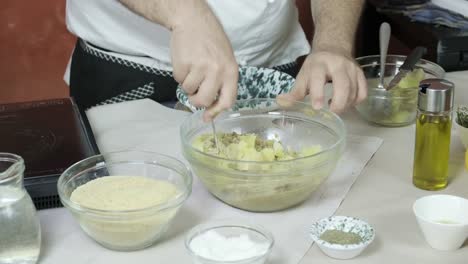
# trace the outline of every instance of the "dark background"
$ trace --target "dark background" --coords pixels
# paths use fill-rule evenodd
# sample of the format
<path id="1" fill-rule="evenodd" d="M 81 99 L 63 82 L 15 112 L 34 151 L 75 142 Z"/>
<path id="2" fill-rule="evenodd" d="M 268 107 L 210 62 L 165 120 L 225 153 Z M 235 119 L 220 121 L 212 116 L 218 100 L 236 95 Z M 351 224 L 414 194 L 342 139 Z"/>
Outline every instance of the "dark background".
<path id="1" fill-rule="evenodd" d="M 0 9 L 0 103 L 14 102 L 67 97 L 68 89 L 63 80 L 64 71 L 75 42 L 75 37 L 68 32 L 65 25 L 65 0 L 44 0 L 40 1 L 22 0 L 3 0 Z M 376 12 L 375 5 L 384 3 L 389 1 L 370 0 L 367 4 L 359 30 L 356 45 L 356 56 L 378 54 L 378 27 L 383 20 L 391 24 L 393 33 L 388 53 L 399 54 L 406 54 L 417 45 L 428 45 L 429 51 L 425 58 L 436 61 L 436 36 L 441 33 L 430 26 L 411 22 L 405 17 L 380 15 Z M 310 9 L 310 0 L 296 0 L 300 13 L 300 21 L 310 39 L 313 34 L 313 24 Z M 457 32 L 453 30 L 447 30 L 451 33 Z"/>

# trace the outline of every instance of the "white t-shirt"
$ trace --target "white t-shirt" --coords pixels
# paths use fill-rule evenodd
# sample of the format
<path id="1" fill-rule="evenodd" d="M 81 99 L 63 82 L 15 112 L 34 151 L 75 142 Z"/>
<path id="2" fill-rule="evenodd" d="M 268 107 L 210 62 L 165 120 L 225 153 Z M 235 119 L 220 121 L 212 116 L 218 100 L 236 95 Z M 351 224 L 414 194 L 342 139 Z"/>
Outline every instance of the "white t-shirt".
<path id="1" fill-rule="evenodd" d="M 309 53 L 310 47 L 298 20 L 298 13 L 294 1 L 290 0 L 206 0 L 215 14 L 216 14 L 232 44 L 237 61 L 241 65 L 247 65 L 268 67 L 280 65 L 295 61 L 296 57 Z M 66 20 L 68 29 L 83 40 L 100 47 L 110 50 L 109 54 L 163 70 L 172 70 L 170 52 L 170 31 L 156 23 L 150 21 L 133 12 L 116 0 L 67 0 L 66 13 Z"/>

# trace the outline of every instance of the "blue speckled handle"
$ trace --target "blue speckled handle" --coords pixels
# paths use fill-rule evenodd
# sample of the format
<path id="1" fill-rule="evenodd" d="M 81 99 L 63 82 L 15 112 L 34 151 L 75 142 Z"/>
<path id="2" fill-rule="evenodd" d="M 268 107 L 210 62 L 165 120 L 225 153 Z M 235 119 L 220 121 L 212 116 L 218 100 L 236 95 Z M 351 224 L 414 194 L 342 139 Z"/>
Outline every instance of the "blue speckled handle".
<path id="1" fill-rule="evenodd" d="M 237 100 L 241 100 L 259 98 L 276 98 L 276 96 L 283 93 L 288 93 L 293 88 L 295 80 L 293 77 L 287 74 L 273 69 L 253 67 L 240 67 L 239 72 L 238 91 Z M 203 108 L 197 108 L 192 105 L 183 89 L 179 86 L 176 91 L 176 95 L 180 103 L 181 103 L 187 107 L 193 112 L 203 110 Z"/>

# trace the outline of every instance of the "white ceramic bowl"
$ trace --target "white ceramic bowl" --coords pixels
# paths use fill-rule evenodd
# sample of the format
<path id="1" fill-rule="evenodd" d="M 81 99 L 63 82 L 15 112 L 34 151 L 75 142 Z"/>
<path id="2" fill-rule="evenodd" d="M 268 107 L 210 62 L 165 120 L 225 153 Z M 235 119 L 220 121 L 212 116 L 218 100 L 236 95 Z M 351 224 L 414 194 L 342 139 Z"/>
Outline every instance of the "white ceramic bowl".
<path id="1" fill-rule="evenodd" d="M 413 210 L 420 228 L 428 244 L 435 249 L 442 250 L 455 250 L 461 247 L 468 236 L 468 200 L 460 197 L 449 195 L 429 195 L 416 200 L 413 206 Z"/>
<path id="2" fill-rule="evenodd" d="M 312 238 L 321 250 L 330 257 L 337 259 L 350 259 L 355 257 L 362 253 L 362 251 L 375 239 L 375 230 L 367 222 L 353 217 L 343 216 L 331 216 L 333 217 L 324 218 L 314 223 L 310 231 L 310 234 Z M 333 244 L 319 238 L 326 230 L 338 230 L 346 232 L 351 232 L 359 235 L 362 239 L 361 243 L 355 244 L 344 245 L 338 244 Z"/>
<path id="3" fill-rule="evenodd" d="M 454 118 L 454 122 L 453 123 L 456 129 L 458 135 L 461 141 L 465 148 L 466 149 L 468 149 L 468 128 L 461 126 L 458 122 L 458 118 Z"/>

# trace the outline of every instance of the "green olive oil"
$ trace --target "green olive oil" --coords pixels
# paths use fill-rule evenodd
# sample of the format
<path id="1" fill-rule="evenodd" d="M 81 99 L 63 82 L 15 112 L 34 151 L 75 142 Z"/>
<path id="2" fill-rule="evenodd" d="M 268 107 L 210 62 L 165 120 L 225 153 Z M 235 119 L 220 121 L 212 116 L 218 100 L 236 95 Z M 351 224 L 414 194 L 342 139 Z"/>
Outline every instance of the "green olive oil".
<path id="1" fill-rule="evenodd" d="M 418 117 L 416 123 L 416 136 L 413 173 L 413 183 L 416 187 L 427 190 L 439 190 L 445 188 L 448 182 L 448 167 L 451 132 L 451 115 L 435 115 L 428 113 L 418 113 Z"/>

